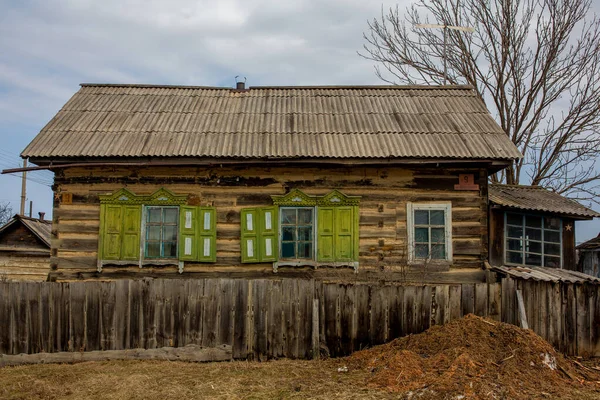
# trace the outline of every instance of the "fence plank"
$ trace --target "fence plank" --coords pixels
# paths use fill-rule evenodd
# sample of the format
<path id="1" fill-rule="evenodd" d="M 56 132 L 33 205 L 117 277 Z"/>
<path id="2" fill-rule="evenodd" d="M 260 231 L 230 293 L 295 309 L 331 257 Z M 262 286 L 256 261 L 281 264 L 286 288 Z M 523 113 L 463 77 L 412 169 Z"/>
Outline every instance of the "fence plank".
<path id="1" fill-rule="evenodd" d="M 248 352 L 246 344 L 247 326 L 246 324 L 248 316 L 248 283 L 244 280 L 234 280 L 235 304 L 235 313 L 233 327 L 233 348 L 232 350 L 233 358 L 238 359 L 246 358 Z M 194 325 L 192 324 L 190 329 L 194 330 Z"/>
<path id="2" fill-rule="evenodd" d="M 355 285 L 355 312 L 356 316 L 355 319 L 357 326 L 357 334 L 355 344 L 355 350 L 359 350 L 367 347 L 370 345 L 369 340 L 369 325 L 370 321 L 369 314 L 369 289 L 367 285 Z"/>
<path id="3" fill-rule="evenodd" d="M 474 301 L 475 289 L 473 284 L 462 284 L 462 292 L 461 301 L 462 315 L 464 316 L 470 313 L 474 313 L 475 309 Z"/>
<path id="4" fill-rule="evenodd" d="M 462 285 L 452 285 L 449 289 L 449 295 L 450 321 L 458 319 L 462 316 L 461 297 L 462 299 Z"/>
<path id="5" fill-rule="evenodd" d="M 355 306 L 354 302 L 355 296 L 355 289 L 354 285 L 341 285 L 341 322 L 341 345 L 342 353 L 345 355 L 351 354 L 354 349 L 357 331 L 354 319 L 355 315 Z"/>
<path id="6" fill-rule="evenodd" d="M 371 345 L 377 345 L 385 342 L 387 328 L 386 324 L 387 300 L 384 290 L 385 287 L 379 286 L 370 286 L 370 307 L 371 311 L 370 316 L 370 337 Z"/>
<path id="7" fill-rule="evenodd" d="M 575 285 L 571 284 L 563 285 L 563 302 L 564 324 L 564 333 L 563 340 L 565 340 L 565 347 L 564 351 L 569 355 L 573 355 L 576 353 L 577 345 L 577 333 L 576 308 Z"/>
<path id="8" fill-rule="evenodd" d="M 484 317 L 487 316 L 488 308 L 488 283 L 476 283 L 475 286 L 475 300 L 474 311 L 476 315 Z"/>
<path id="9" fill-rule="evenodd" d="M 404 307 L 403 306 L 404 286 L 390 286 L 390 296 L 388 300 L 388 319 L 389 323 L 388 332 L 388 337 L 392 339 L 403 336 L 405 331 L 402 321 Z"/>
<path id="10" fill-rule="evenodd" d="M 590 353 L 591 348 L 589 340 L 590 334 L 590 325 L 588 304 L 588 293 L 586 284 L 582 284 L 580 285 L 576 285 L 575 289 L 576 293 L 576 309 L 577 341 L 577 345 L 576 354 L 588 356 Z"/>
<path id="11" fill-rule="evenodd" d="M 487 313 L 488 317 L 494 320 L 499 321 L 501 320 L 502 299 L 501 297 L 502 293 L 501 288 L 501 283 L 490 283 L 488 286 L 488 308 Z"/>
<path id="12" fill-rule="evenodd" d="M 87 305 L 86 296 L 86 292 L 87 284 L 84 282 L 75 282 L 70 285 L 69 295 L 71 302 L 70 317 L 69 315 L 70 325 L 69 333 L 71 340 L 70 350 L 75 351 L 84 351 L 88 350 L 86 340 L 87 321 L 86 316 L 86 309 Z M 52 291 L 54 294 L 55 290 Z"/>
<path id="13" fill-rule="evenodd" d="M 441 325 L 447 322 L 446 320 L 449 319 L 448 309 L 449 307 L 449 285 L 439 285 L 434 288 L 435 313 L 434 322 L 437 325 Z"/>

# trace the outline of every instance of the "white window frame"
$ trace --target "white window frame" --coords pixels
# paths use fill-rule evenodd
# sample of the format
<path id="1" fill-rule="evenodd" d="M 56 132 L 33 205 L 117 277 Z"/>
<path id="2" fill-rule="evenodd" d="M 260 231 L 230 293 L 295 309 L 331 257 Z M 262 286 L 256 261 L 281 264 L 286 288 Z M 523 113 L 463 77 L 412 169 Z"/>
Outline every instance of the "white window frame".
<path id="1" fill-rule="evenodd" d="M 453 259 L 452 238 L 452 207 L 451 202 L 435 203 L 417 203 L 407 202 L 407 232 L 408 254 L 408 259 L 410 263 L 423 263 L 425 260 L 415 258 L 414 218 L 414 212 L 417 210 L 437 210 L 444 211 L 445 225 L 445 235 L 446 257 L 444 260 L 432 259 L 429 261 L 434 262 L 438 262 L 451 263 Z"/>
<path id="2" fill-rule="evenodd" d="M 316 238 L 317 230 L 317 208 L 312 206 L 280 206 L 278 212 L 279 218 L 278 242 L 279 248 L 278 261 L 279 265 L 305 265 L 308 263 L 312 263 L 316 262 L 317 256 L 317 236 Z M 309 259 L 284 259 L 282 256 L 282 244 L 283 226 L 282 222 L 284 209 L 312 209 L 312 257 Z"/>

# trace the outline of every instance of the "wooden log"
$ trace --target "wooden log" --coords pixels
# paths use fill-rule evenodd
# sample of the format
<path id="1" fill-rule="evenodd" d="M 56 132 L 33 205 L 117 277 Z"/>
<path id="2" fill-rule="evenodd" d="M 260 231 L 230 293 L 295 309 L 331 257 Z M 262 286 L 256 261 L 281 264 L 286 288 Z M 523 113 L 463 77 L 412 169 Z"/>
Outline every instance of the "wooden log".
<path id="1" fill-rule="evenodd" d="M 190 345 L 177 348 L 167 347 L 152 349 L 140 349 L 79 352 L 66 352 L 8 355 L 4 354 L 0 354 L 0 367 L 35 364 L 62 363 L 74 364 L 72 363 L 95 361 L 126 360 L 155 360 L 176 361 L 199 362 L 227 361 L 232 359 L 232 350 L 230 345 L 223 345 L 212 348 L 207 348 L 195 345 Z"/>

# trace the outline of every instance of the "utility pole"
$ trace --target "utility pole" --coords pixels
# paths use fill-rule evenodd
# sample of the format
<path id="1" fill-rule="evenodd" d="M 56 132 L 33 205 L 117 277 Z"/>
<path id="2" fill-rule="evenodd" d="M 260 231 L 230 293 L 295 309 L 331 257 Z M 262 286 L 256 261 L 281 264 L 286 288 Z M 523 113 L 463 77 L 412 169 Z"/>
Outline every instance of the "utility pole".
<path id="1" fill-rule="evenodd" d="M 443 64 L 444 68 L 443 77 L 443 82 L 446 86 L 447 76 L 447 29 L 450 29 L 472 33 L 476 30 L 470 27 L 451 26 L 447 25 L 435 24 L 418 24 L 414 26 L 417 28 L 439 28 L 443 29 Z"/>
<path id="2" fill-rule="evenodd" d="M 20 211 L 20 215 L 24 215 L 25 213 L 26 192 L 26 171 L 24 170 L 22 173 L 22 181 L 21 196 Z M 27 168 L 27 159 L 23 159 L 23 169 Z"/>

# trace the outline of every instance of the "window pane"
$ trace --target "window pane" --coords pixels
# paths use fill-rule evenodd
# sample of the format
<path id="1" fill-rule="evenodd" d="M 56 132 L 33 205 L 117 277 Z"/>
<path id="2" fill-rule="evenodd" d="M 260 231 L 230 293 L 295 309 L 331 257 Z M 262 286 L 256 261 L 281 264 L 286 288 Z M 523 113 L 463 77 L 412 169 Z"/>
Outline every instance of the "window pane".
<path id="1" fill-rule="evenodd" d="M 285 224 L 296 224 L 296 209 L 282 209 L 282 223 Z"/>
<path id="2" fill-rule="evenodd" d="M 549 242 L 560 243 L 560 232 L 553 231 L 549 231 L 545 230 L 544 233 L 544 240 L 545 242 Z"/>
<path id="3" fill-rule="evenodd" d="M 160 225 L 152 225 L 147 227 L 148 234 L 147 237 L 148 240 L 160 240 L 160 235 L 161 229 Z"/>
<path id="4" fill-rule="evenodd" d="M 437 245 L 432 245 L 432 253 L 431 255 L 432 259 L 444 259 L 446 258 L 445 245 L 443 244 L 435 244 Z"/>
<path id="5" fill-rule="evenodd" d="M 519 227 L 508 226 L 508 233 L 507 231 L 508 237 L 515 238 L 521 238 L 523 234 L 523 229 Z"/>
<path id="6" fill-rule="evenodd" d="M 163 241 L 176 241 L 177 239 L 177 227 L 175 226 L 164 226 L 163 229 Z"/>
<path id="7" fill-rule="evenodd" d="M 433 225 L 443 225 L 445 224 L 445 220 L 444 211 L 442 210 L 431 210 L 430 213 L 430 224 Z"/>
<path id="8" fill-rule="evenodd" d="M 522 220 L 522 215 L 514 214 L 509 214 L 511 213 L 507 214 L 507 223 L 511 225 L 522 225 L 523 221 Z"/>
<path id="9" fill-rule="evenodd" d="M 538 216 L 533 216 L 529 215 L 525 217 L 525 225 L 529 227 L 533 227 L 540 228 L 542 227 L 542 218 Z"/>
<path id="10" fill-rule="evenodd" d="M 425 210 L 415 210 L 414 215 L 414 221 L 415 225 L 428 225 L 429 223 L 429 211 Z"/>
<path id="11" fill-rule="evenodd" d="M 428 243 L 429 241 L 429 235 L 428 228 L 415 228 L 415 242 L 418 243 Z"/>
<path id="12" fill-rule="evenodd" d="M 542 242 L 526 241 L 526 252 L 538 253 L 542 253 Z"/>
<path id="13" fill-rule="evenodd" d="M 282 230 L 282 240 L 285 241 L 295 241 L 296 239 L 296 228 L 294 227 L 283 227 Z"/>
<path id="14" fill-rule="evenodd" d="M 312 214 L 313 210 L 311 209 L 299 209 L 298 212 L 298 224 L 301 225 L 312 225 Z"/>
<path id="15" fill-rule="evenodd" d="M 310 227 L 299 227 L 298 230 L 298 240 L 301 241 L 312 241 L 312 228 Z"/>
<path id="16" fill-rule="evenodd" d="M 546 217 L 544 219 L 544 227 L 547 229 L 560 230 L 560 218 L 556 218 Z"/>
<path id="17" fill-rule="evenodd" d="M 147 246 L 146 257 L 156 258 L 160 257 L 160 242 L 149 242 L 151 243 L 147 243 Z"/>
<path id="18" fill-rule="evenodd" d="M 164 257 L 176 257 L 176 249 L 177 247 L 175 242 L 166 242 L 163 244 L 164 248 Z"/>
<path id="19" fill-rule="evenodd" d="M 549 255 L 560 255 L 560 244 L 546 243 L 544 245 L 544 254 Z"/>
<path id="20" fill-rule="evenodd" d="M 308 259 L 312 258 L 312 243 L 303 242 L 299 242 L 298 245 L 298 258 L 301 258 Z"/>
<path id="21" fill-rule="evenodd" d="M 178 216 L 178 210 L 174 208 L 165 208 L 164 211 L 164 222 L 167 223 L 172 224 L 177 222 Z"/>
<path id="22" fill-rule="evenodd" d="M 445 229 L 443 228 L 431 228 L 431 242 L 434 243 L 445 243 Z"/>
<path id="23" fill-rule="evenodd" d="M 541 255 L 531 254 L 527 253 L 529 254 L 526 254 L 526 258 L 525 263 L 526 265 L 541 266 L 541 260 L 542 256 Z"/>
<path id="24" fill-rule="evenodd" d="M 522 240 L 516 239 L 509 239 L 508 242 L 508 250 L 512 250 L 521 251 L 522 249 Z"/>
<path id="25" fill-rule="evenodd" d="M 517 264 L 522 264 L 523 260 L 522 255 L 522 253 L 512 252 L 508 251 L 510 252 L 507 252 L 507 262 Z"/>
<path id="26" fill-rule="evenodd" d="M 426 259 L 428 256 L 429 249 L 427 244 L 419 244 L 415 245 L 415 257 L 419 259 Z"/>
<path id="27" fill-rule="evenodd" d="M 526 238 L 530 239 L 531 240 L 536 240 L 541 241 L 542 239 L 542 233 L 541 229 L 526 228 L 525 234 L 526 232 Z"/>
<path id="28" fill-rule="evenodd" d="M 544 266 L 549 267 L 556 268 L 560 268 L 560 257 L 549 256 L 545 256 L 544 259 Z"/>
<path id="29" fill-rule="evenodd" d="M 295 258 L 295 242 L 283 242 L 281 248 L 282 254 L 282 258 Z"/>
<path id="30" fill-rule="evenodd" d="M 156 222 L 160 223 L 161 221 L 161 209 L 159 208 L 148 208 L 148 222 Z"/>

